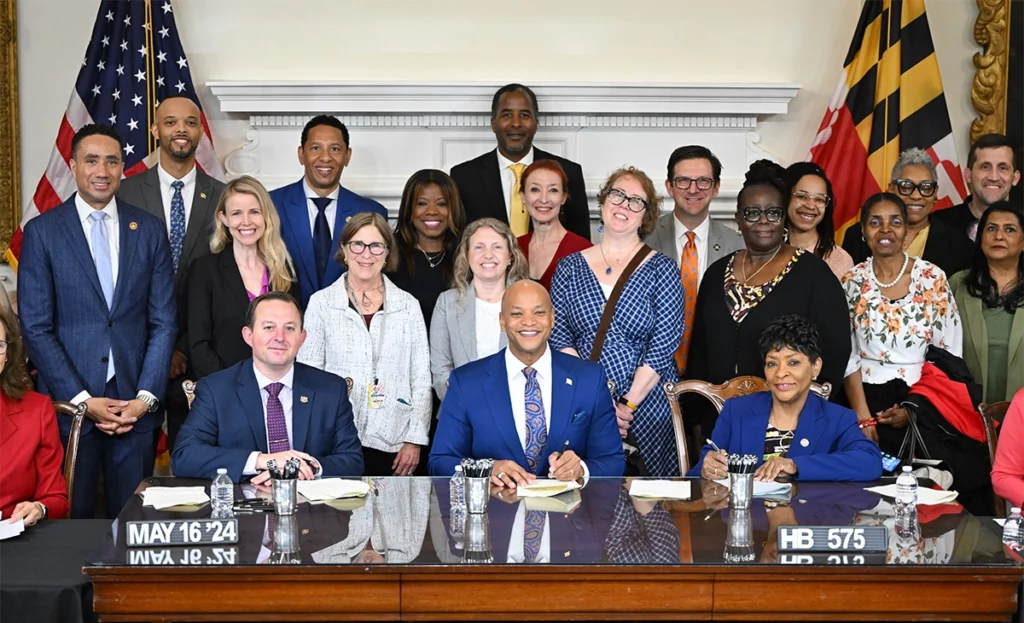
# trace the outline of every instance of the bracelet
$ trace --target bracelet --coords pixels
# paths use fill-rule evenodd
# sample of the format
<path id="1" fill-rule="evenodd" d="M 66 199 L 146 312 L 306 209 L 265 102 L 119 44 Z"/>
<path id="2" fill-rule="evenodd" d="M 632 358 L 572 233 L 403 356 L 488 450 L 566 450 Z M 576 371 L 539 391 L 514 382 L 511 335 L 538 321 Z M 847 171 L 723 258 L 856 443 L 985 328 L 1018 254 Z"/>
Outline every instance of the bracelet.
<path id="1" fill-rule="evenodd" d="M 870 417 L 859 421 L 858 426 L 861 429 L 865 429 L 863 428 L 877 426 L 878 422 L 874 417 Z"/>
<path id="2" fill-rule="evenodd" d="M 618 404 L 625 406 L 633 412 L 637 412 L 638 406 L 633 403 L 623 396 L 618 399 Z"/>

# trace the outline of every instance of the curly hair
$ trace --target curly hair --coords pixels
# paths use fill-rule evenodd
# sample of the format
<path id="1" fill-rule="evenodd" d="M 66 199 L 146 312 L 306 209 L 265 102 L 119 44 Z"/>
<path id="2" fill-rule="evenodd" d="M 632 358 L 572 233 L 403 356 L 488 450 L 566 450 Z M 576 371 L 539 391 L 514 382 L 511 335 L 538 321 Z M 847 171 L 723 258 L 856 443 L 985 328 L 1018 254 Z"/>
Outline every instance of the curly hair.
<path id="1" fill-rule="evenodd" d="M 778 318 L 768 325 L 763 331 L 759 339 L 759 346 L 762 359 L 766 359 L 768 353 L 786 348 L 794 350 L 807 356 L 812 363 L 821 359 L 820 337 L 815 325 L 805 318 L 797 315 L 786 315 Z"/>
<path id="2" fill-rule="evenodd" d="M 919 148 L 909 148 L 901 153 L 893 167 L 890 178 L 890 182 L 895 182 L 902 174 L 902 169 L 908 166 L 921 166 L 927 169 L 933 181 L 938 180 L 935 164 L 931 156 L 925 151 Z"/>
<path id="3" fill-rule="evenodd" d="M 737 211 L 742 210 L 745 201 L 744 196 L 751 189 L 758 186 L 768 186 L 773 188 L 779 193 L 784 205 L 788 198 L 788 187 L 785 180 L 785 171 L 778 163 L 765 159 L 760 159 L 751 164 L 745 175 L 745 180 L 737 196 Z"/>
<path id="4" fill-rule="evenodd" d="M 646 196 L 647 204 L 641 224 L 638 230 L 638 234 L 641 240 L 645 239 L 654 229 L 660 216 L 661 197 L 650 178 L 642 171 L 632 166 L 617 169 L 611 174 L 600 188 L 597 198 L 599 208 L 604 204 L 613 185 L 622 177 L 632 177 L 638 181 L 643 189 Z"/>
<path id="5" fill-rule="evenodd" d="M 509 249 L 510 255 L 510 263 L 506 270 L 506 286 L 521 280 L 529 279 L 529 268 L 527 260 L 516 242 L 516 238 L 508 225 L 494 218 L 483 218 L 470 223 L 466 228 L 457 250 L 454 262 L 454 270 L 453 285 L 458 290 L 460 302 L 465 294 L 473 277 L 468 257 L 471 239 L 476 232 L 486 227 L 491 229 L 502 237 Z"/>
<path id="6" fill-rule="evenodd" d="M 6 397 L 14 401 L 20 401 L 25 392 L 32 388 L 32 382 L 27 370 L 27 359 L 18 321 L 11 309 L 7 308 L 0 308 L 0 322 L 4 329 L 5 339 L 7 343 L 6 360 L 3 368 L 0 372 L 0 392 Z"/>
<path id="7" fill-rule="evenodd" d="M 790 223 L 788 206 L 792 198 L 792 191 L 804 176 L 815 176 L 823 180 L 826 188 L 827 203 L 825 207 L 823 217 L 815 228 L 819 238 L 814 250 L 815 255 L 823 259 L 827 258 L 836 247 L 834 222 L 835 198 L 831 182 L 822 168 L 813 162 L 798 162 L 785 169 L 785 179 L 787 191 L 785 196 L 786 202 L 785 221 L 788 229 Z"/>

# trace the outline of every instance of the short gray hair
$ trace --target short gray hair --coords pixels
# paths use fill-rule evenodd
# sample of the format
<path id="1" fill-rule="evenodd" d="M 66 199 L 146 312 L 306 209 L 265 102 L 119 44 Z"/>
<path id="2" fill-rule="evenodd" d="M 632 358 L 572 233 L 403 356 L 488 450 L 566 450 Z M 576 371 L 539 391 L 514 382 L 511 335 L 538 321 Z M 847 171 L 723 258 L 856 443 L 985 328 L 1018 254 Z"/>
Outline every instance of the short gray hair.
<path id="1" fill-rule="evenodd" d="M 938 181 L 937 172 L 933 161 L 931 157 L 926 151 L 919 148 L 911 148 L 901 152 L 893 168 L 891 174 L 890 182 L 894 182 L 901 177 L 901 172 L 904 167 L 913 165 L 922 166 L 928 169 L 933 181 Z"/>

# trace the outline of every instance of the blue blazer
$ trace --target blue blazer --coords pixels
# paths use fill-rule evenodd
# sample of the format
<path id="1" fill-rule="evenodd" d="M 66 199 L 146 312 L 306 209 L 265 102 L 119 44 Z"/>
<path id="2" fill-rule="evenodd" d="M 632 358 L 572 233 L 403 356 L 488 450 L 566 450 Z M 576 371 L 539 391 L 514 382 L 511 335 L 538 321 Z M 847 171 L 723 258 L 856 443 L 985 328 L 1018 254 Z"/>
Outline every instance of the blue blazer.
<path id="1" fill-rule="evenodd" d="M 526 457 L 514 422 L 505 363 L 505 348 L 497 353 L 457 368 L 450 374 L 448 391 L 440 409 L 438 425 L 429 459 L 430 476 L 451 476 L 460 460 L 467 457 L 511 460 L 528 470 Z M 598 364 L 552 350 L 552 389 L 549 434 L 535 473 L 547 477 L 549 455 L 560 450 L 566 439 L 570 448 L 585 462 L 591 477 L 621 477 L 626 466 L 614 409 L 603 368 Z"/>
<path id="2" fill-rule="evenodd" d="M 808 481 L 873 481 L 882 476 L 881 454 L 878 445 L 866 437 L 858 426 L 856 415 L 849 409 L 831 403 L 810 392 L 801 415 L 787 457 L 796 463 L 798 470 L 797 479 Z M 763 461 L 765 437 L 772 405 L 771 392 L 761 392 L 747 396 L 733 398 L 727 401 L 718 419 L 711 437 L 718 447 L 730 453 L 757 455 L 759 466 Z M 706 444 L 702 449 L 700 462 L 686 475 L 699 477 L 704 457 L 712 448 Z"/>
<path id="3" fill-rule="evenodd" d="M 266 423 L 262 400 L 254 372 L 252 357 L 201 379 L 196 388 L 195 399 L 187 419 L 180 431 L 172 455 L 172 470 L 177 477 L 213 479 L 218 468 L 226 468 L 233 481 L 239 482 L 247 460 L 253 451 L 268 453 Z M 295 362 L 293 386 L 292 425 L 293 449 L 312 455 L 321 464 L 323 477 L 361 477 L 363 473 L 362 451 L 344 380 L 338 376 Z"/>
<path id="4" fill-rule="evenodd" d="M 166 228 L 161 220 L 125 202 L 117 201 L 119 225 L 119 269 L 110 309 L 107 305 L 72 195 L 67 201 L 29 221 L 25 227 L 19 266 L 19 308 L 22 331 L 30 357 L 39 370 L 38 390 L 60 401 L 68 401 L 84 390 L 94 397 L 105 396 L 108 353 L 112 350 L 118 395 L 109 398 L 132 399 L 143 389 L 162 399 L 165 390 L 177 331 L 174 277 Z M 147 415 L 134 426 L 140 433 L 156 429 L 163 419 Z M 85 431 L 94 425 L 87 418 Z"/>
<path id="5" fill-rule="evenodd" d="M 269 193 L 281 220 L 281 233 L 287 249 L 298 270 L 303 310 L 312 294 L 334 283 L 346 271 L 344 266 L 332 260 L 328 262 L 322 284 L 317 275 L 307 201 L 302 179 L 296 182 L 274 190 Z M 387 219 L 387 211 L 380 203 L 352 192 L 340 185 L 330 255 L 334 257 L 337 252 L 342 232 L 349 218 L 360 212 L 375 212 Z"/>

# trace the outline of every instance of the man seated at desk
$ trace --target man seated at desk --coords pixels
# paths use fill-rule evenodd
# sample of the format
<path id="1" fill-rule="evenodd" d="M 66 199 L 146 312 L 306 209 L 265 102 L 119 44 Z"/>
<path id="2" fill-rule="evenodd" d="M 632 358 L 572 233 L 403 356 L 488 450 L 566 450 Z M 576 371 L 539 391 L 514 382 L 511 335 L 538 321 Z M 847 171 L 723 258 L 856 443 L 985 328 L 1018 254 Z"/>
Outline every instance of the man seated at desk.
<path id="1" fill-rule="evenodd" d="M 303 326 L 303 315 L 297 301 L 286 292 L 270 292 L 255 299 L 250 305 L 242 335 L 253 350 L 253 357 L 200 380 L 191 412 L 182 428 L 172 455 L 172 468 L 175 476 L 212 479 L 218 468 L 225 467 L 234 482 L 250 476 L 253 483 L 260 484 L 268 479 L 267 464 L 272 458 L 281 463 L 292 457 L 302 458 L 299 478 L 330 477 L 360 477 L 363 473 L 362 452 L 344 380 L 338 376 L 295 362 L 296 355 L 306 336 Z"/>
<path id="2" fill-rule="evenodd" d="M 517 281 L 504 293 L 499 320 L 508 340 L 508 348 L 454 370 L 449 377 L 448 392 L 441 407 L 436 435 L 428 463 L 431 476 L 451 476 L 462 458 L 495 458 L 491 484 L 511 488 L 533 482 L 539 474 L 565 481 L 591 477 L 622 477 L 625 461 L 613 405 L 601 365 L 551 350 L 547 342 L 554 325 L 554 311 L 546 289 L 534 281 Z"/>

